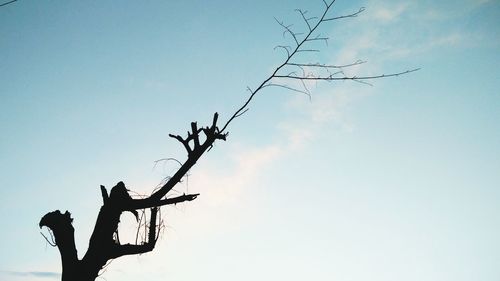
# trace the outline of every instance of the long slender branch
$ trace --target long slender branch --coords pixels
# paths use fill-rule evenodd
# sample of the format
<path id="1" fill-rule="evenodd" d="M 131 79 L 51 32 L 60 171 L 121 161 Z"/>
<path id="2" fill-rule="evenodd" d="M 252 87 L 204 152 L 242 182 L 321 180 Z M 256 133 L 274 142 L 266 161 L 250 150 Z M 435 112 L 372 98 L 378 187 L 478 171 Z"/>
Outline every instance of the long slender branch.
<path id="1" fill-rule="evenodd" d="M 234 119 L 241 115 L 241 112 L 246 111 L 249 104 L 257 93 L 267 86 L 277 86 L 298 92 L 305 93 L 309 95 L 309 91 L 304 82 L 312 80 L 321 81 L 349 80 L 362 83 L 367 83 L 362 80 L 369 80 L 397 76 L 410 73 L 419 70 L 414 69 L 396 73 L 356 77 L 358 76 L 347 76 L 339 77 L 333 75 L 342 74 L 342 71 L 336 72 L 327 76 L 313 75 L 305 75 L 301 76 L 293 75 L 279 75 L 278 73 L 287 66 L 294 66 L 302 69 L 303 67 L 320 68 L 328 71 L 335 68 L 339 69 L 354 66 L 365 63 L 359 60 L 353 63 L 344 65 L 331 65 L 316 63 L 295 63 L 290 61 L 297 53 L 308 52 L 318 52 L 319 50 L 311 48 L 304 49 L 303 47 L 307 42 L 324 41 L 328 42 L 328 38 L 318 35 L 311 37 L 317 29 L 323 23 L 348 18 L 352 18 L 356 17 L 366 9 L 362 6 L 358 11 L 345 15 L 334 17 L 326 17 L 335 1 L 327 2 L 324 0 L 325 8 L 321 16 L 314 26 L 309 22 L 316 17 L 307 18 L 303 10 L 297 10 L 307 25 L 308 31 L 302 41 L 297 38 L 298 33 L 293 32 L 290 25 L 286 25 L 276 19 L 277 23 L 284 29 L 284 34 L 289 33 L 297 44 L 293 50 L 287 46 L 276 46 L 286 51 L 287 56 L 283 63 L 278 66 L 271 75 L 262 81 L 255 91 L 251 91 L 250 95 L 242 106 L 238 108 L 225 124 L 220 131 L 224 132 Z M 279 83 L 272 83 L 271 80 L 276 78 L 296 80 L 300 80 L 306 91 L 304 91 Z"/>
<path id="2" fill-rule="evenodd" d="M 267 84 L 263 87 L 279 87 L 295 92 L 301 93 L 307 95 L 309 97 L 310 97 L 310 93 L 306 92 L 307 91 L 301 90 L 287 85 L 271 83 L 269 84 Z"/>
<path id="3" fill-rule="evenodd" d="M 363 7 L 361 7 L 358 11 L 351 14 L 341 16 L 330 18 L 325 18 L 324 21 L 330 21 L 342 19 L 356 17 L 364 11 L 366 9 Z"/>
<path id="4" fill-rule="evenodd" d="M 368 80 L 382 78 L 393 77 L 402 75 L 417 71 L 421 68 L 417 68 L 415 69 L 409 70 L 401 72 L 395 73 L 377 75 L 369 76 L 355 76 L 335 77 L 331 76 L 321 77 L 308 76 L 308 77 L 301 76 L 287 75 L 276 75 L 275 78 L 282 78 L 300 80 L 332 81 L 341 80 Z"/>
<path id="5" fill-rule="evenodd" d="M 8 5 L 18 1 L 19 0 L 13 0 L 0 4 L 0 7 Z"/>
<path id="6" fill-rule="evenodd" d="M 219 132 L 224 132 L 230 123 L 244 110 L 245 110 L 251 101 L 258 92 L 263 89 L 266 84 L 272 79 L 276 77 L 277 73 L 287 65 L 297 52 L 299 52 L 302 46 L 309 38 L 323 21 L 325 17 L 329 11 L 335 0 L 329 3 L 324 2 L 326 7 L 323 13 L 317 23 L 312 27 L 304 38 L 299 42 L 296 38 L 294 34 L 292 35 L 297 43 L 296 47 L 294 49 L 288 56 L 283 63 L 276 68 L 273 73 L 260 84 L 255 91 L 253 91 L 249 97 L 243 105 L 238 109 L 235 112 L 228 120 Z M 286 31 L 290 31 L 289 27 L 286 26 L 278 21 L 281 26 L 285 27 Z"/>
<path id="7" fill-rule="evenodd" d="M 353 63 L 341 65 L 330 65 L 318 63 L 294 63 L 290 62 L 286 64 L 290 66 L 307 67 L 312 67 L 323 68 L 327 69 L 330 68 L 335 69 L 339 69 L 346 68 L 359 65 L 366 63 L 366 61 L 359 60 Z"/>

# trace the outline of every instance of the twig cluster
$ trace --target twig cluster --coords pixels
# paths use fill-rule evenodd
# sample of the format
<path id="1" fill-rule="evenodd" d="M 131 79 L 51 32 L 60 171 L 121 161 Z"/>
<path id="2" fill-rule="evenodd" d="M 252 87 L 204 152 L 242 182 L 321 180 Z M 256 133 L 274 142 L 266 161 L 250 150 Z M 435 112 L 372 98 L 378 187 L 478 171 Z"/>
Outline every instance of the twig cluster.
<path id="1" fill-rule="evenodd" d="M 191 122 L 191 131 L 186 132 L 188 137 L 184 138 L 178 135 L 169 134 L 169 136 L 179 141 L 183 145 L 187 152 L 189 157 L 197 154 L 203 150 L 204 152 L 204 147 L 208 146 L 209 150 L 213 146 L 213 142 L 218 139 L 222 140 L 226 140 L 227 133 L 223 133 L 217 128 L 218 113 L 215 113 L 213 119 L 212 126 L 203 128 L 198 128 L 196 122 Z M 205 141 L 201 143 L 200 140 L 200 133 L 203 132 L 205 136 Z M 193 143 L 191 147 L 191 142 Z"/>
<path id="2" fill-rule="evenodd" d="M 419 69 L 413 69 L 395 73 L 375 75 L 371 76 L 349 76 L 345 74 L 344 69 L 366 63 L 365 61 L 359 60 L 349 64 L 339 65 L 333 65 L 322 63 L 301 62 L 296 60 L 297 54 L 302 53 L 321 52 L 314 43 L 323 42 L 328 45 L 329 37 L 324 36 L 318 32 L 318 28 L 323 24 L 343 19 L 354 18 L 361 14 L 366 9 L 363 7 L 350 14 L 338 16 L 328 16 L 335 1 L 327 2 L 323 0 L 324 8 L 323 13 L 318 17 L 316 16 L 308 17 L 308 11 L 296 9 L 305 25 L 307 29 L 306 32 L 301 33 L 294 31 L 292 24 L 287 24 L 275 18 L 276 22 L 280 25 L 283 30 L 283 36 L 291 36 L 293 42 L 293 46 L 285 45 L 279 45 L 274 48 L 285 51 L 286 56 L 283 62 L 254 90 L 247 88 L 251 93 L 245 103 L 239 108 L 235 112 L 221 129 L 223 133 L 233 120 L 246 112 L 251 101 L 258 92 L 267 87 L 279 87 L 307 95 L 310 99 L 311 95 L 309 87 L 306 82 L 313 81 L 337 81 L 348 80 L 371 85 L 365 81 L 375 79 L 398 76 L 416 71 Z M 286 81 L 293 81 L 298 82 L 298 86 L 291 85 Z"/>

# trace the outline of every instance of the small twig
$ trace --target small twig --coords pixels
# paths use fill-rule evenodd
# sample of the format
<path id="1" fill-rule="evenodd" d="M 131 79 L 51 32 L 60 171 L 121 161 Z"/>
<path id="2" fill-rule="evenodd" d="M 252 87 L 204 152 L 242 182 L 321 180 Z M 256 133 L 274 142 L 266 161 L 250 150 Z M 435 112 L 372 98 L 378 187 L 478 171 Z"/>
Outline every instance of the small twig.
<path id="1" fill-rule="evenodd" d="M 323 20 L 326 21 L 330 21 L 342 19 L 347 18 L 351 18 L 356 17 L 361 13 L 364 11 L 365 11 L 365 7 L 361 7 L 358 11 L 348 15 L 338 16 L 339 17 L 327 18 Z"/>
<path id="2" fill-rule="evenodd" d="M 52 243 L 41 231 L 40 233 L 44 238 L 49 245 L 53 247 L 56 247 L 57 246 L 53 236 L 49 228 L 49 233 L 51 236 Z"/>
<path id="3" fill-rule="evenodd" d="M 175 162 L 181 166 L 182 166 L 182 163 L 178 160 L 174 158 L 163 158 L 161 159 L 155 160 L 154 163 L 153 169 L 157 167 L 156 166 L 159 162 L 166 161 L 164 162 L 173 161 Z"/>
<path id="4" fill-rule="evenodd" d="M 288 58 L 290 55 L 289 47 L 290 48 L 292 47 L 288 46 L 285 46 L 279 45 L 277 46 L 273 49 L 281 48 L 279 49 L 284 49 L 286 51 L 287 55 Z"/>
<path id="5" fill-rule="evenodd" d="M 287 85 L 281 84 L 271 83 L 266 85 L 262 88 L 269 87 L 278 87 L 285 88 L 285 89 L 300 93 L 304 94 L 310 97 L 310 93 L 309 93 L 305 91 L 294 88 Z"/>
<path id="6" fill-rule="evenodd" d="M 300 49 L 302 50 L 297 50 L 296 53 L 303 52 L 319 52 L 319 50 L 317 49 Z"/>
<path id="7" fill-rule="evenodd" d="M 189 155 L 192 152 L 190 147 L 189 146 L 188 142 L 181 137 L 182 136 L 177 135 L 169 134 L 169 136 L 176 139 L 183 144 L 183 145 L 188 153 Z"/>
<path id="8" fill-rule="evenodd" d="M 5 6 L 9 4 L 11 4 L 19 0 L 13 0 L 0 4 L 0 7 Z"/>
<path id="9" fill-rule="evenodd" d="M 241 116 L 246 113 L 249 109 L 248 108 L 246 109 L 237 115 L 236 118 Z"/>
<path id="10" fill-rule="evenodd" d="M 290 62 L 286 64 L 292 66 L 305 67 L 315 67 L 329 69 L 327 68 L 332 68 L 339 69 L 346 68 L 350 67 L 355 66 L 366 63 L 366 61 L 359 60 L 353 63 L 342 65 L 331 65 L 316 63 L 294 63 Z"/>
<path id="11" fill-rule="evenodd" d="M 289 25 L 287 26 L 282 22 L 275 18 L 275 21 L 286 30 L 283 32 L 283 36 L 285 36 L 286 33 L 289 33 L 292 37 L 297 45 L 299 45 L 299 42 L 296 36 L 296 33 L 295 33 L 289 28 L 293 26 L 294 25 Z"/>
<path id="12" fill-rule="evenodd" d="M 296 9 L 297 12 L 299 12 L 305 22 L 308 27 L 309 31 L 311 31 L 311 26 L 308 19 L 305 16 L 305 15 L 307 12 L 308 11 L 303 11 L 300 9 Z"/>

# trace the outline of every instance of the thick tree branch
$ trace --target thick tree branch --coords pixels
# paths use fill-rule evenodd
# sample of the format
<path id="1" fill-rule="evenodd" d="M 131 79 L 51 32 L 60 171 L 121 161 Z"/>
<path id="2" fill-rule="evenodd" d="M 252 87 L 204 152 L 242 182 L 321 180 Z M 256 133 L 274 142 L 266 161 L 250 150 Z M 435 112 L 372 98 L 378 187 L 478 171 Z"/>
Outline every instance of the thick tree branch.
<path id="1" fill-rule="evenodd" d="M 212 125 L 209 127 L 198 129 L 195 123 L 192 126 L 192 131 L 188 133 L 188 137 L 184 140 L 181 136 L 177 136 L 181 143 L 185 146 L 188 151 L 188 158 L 171 178 L 157 191 L 150 196 L 151 200 L 158 202 L 177 184 L 196 163 L 203 153 L 212 147 L 214 142 L 217 140 L 226 140 L 227 133 L 223 133 L 217 126 L 218 117 L 218 113 L 215 113 L 213 118 Z M 199 143 L 199 133 L 204 132 L 206 138 L 203 143 Z M 188 143 L 193 140 L 194 144 L 192 148 Z"/>
<path id="2" fill-rule="evenodd" d="M 157 207 L 185 202 L 186 201 L 191 201 L 197 198 L 201 194 L 183 194 L 183 195 L 176 197 L 158 200 L 150 197 L 143 199 L 134 199 L 124 206 L 124 208 L 129 209 L 136 209 L 134 210 L 143 209 Z"/>

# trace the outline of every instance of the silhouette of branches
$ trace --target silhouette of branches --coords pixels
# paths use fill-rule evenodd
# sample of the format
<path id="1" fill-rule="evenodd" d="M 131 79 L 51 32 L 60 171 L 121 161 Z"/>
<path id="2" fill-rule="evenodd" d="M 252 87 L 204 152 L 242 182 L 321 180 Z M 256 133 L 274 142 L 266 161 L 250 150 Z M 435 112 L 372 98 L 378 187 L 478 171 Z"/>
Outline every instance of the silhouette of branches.
<path id="1" fill-rule="evenodd" d="M 366 63 L 364 61 L 358 60 L 352 63 L 341 65 L 331 65 L 323 63 L 298 62 L 294 61 L 299 53 L 309 53 L 320 52 L 313 43 L 320 42 L 324 42 L 327 46 L 329 38 L 316 32 L 321 25 L 343 19 L 354 18 L 361 14 L 366 9 L 363 7 L 352 13 L 334 17 L 329 15 L 331 8 L 335 2 L 335 0 L 328 2 L 323 0 L 324 8 L 320 16 L 308 17 L 308 11 L 296 9 L 305 25 L 307 30 L 303 33 L 299 33 L 293 30 L 293 24 L 287 24 L 275 18 L 276 23 L 283 29 L 283 37 L 290 36 L 293 40 L 293 46 L 283 45 L 276 46 L 274 50 L 279 49 L 284 51 L 286 56 L 283 62 L 266 78 L 261 83 L 254 91 L 250 91 L 250 95 L 242 106 L 238 108 L 221 129 L 220 132 L 224 132 L 233 121 L 247 111 L 250 103 L 257 93 L 267 87 L 279 87 L 306 95 L 311 98 L 310 90 L 305 82 L 310 81 L 343 81 L 347 80 L 372 85 L 365 81 L 370 80 L 397 76 L 410 73 L 419 69 L 412 69 L 394 73 L 366 76 L 346 76 L 344 69 Z M 287 81 L 299 81 L 299 87 L 290 85 L 285 83 Z M 284 71 L 288 71 L 288 73 L 283 74 Z M 306 68 L 311 70 L 306 72 Z"/>
<path id="2" fill-rule="evenodd" d="M 164 225 L 161 216 L 161 206 L 172 205 L 196 199 L 200 194 L 184 194 L 177 196 L 168 196 L 169 192 L 185 177 L 203 154 L 211 149 L 216 141 L 225 140 L 228 134 L 226 130 L 233 121 L 245 113 L 256 94 L 267 87 L 276 87 L 311 96 L 308 83 L 322 81 L 350 81 L 368 84 L 369 80 L 397 76 L 413 72 L 419 69 L 408 70 L 394 73 L 363 76 L 349 76 L 344 73 L 345 69 L 364 64 L 365 61 L 358 60 L 347 64 L 339 65 L 297 60 L 298 54 L 319 52 L 318 43 L 328 44 L 329 39 L 317 31 L 321 25 L 343 19 L 356 17 L 363 12 L 364 8 L 349 14 L 340 16 L 331 16 L 330 12 L 335 0 L 328 2 L 322 0 L 325 6 L 320 16 L 309 16 L 308 11 L 297 9 L 296 11 L 302 20 L 304 32 L 300 33 L 294 30 L 294 26 L 275 19 L 283 31 L 283 37 L 291 37 L 292 46 L 279 45 L 274 48 L 285 53 L 285 59 L 254 90 L 248 87 L 249 95 L 243 104 L 237 109 L 220 129 L 217 124 L 219 115 L 215 113 L 210 126 L 198 127 L 197 122 L 192 122 L 186 136 L 172 134 L 168 136 L 181 143 L 188 157 L 184 162 L 171 158 L 156 160 L 155 165 L 160 161 L 174 161 L 180 165 L 173 175 L 165 178 L 149 196 L 135 194 L 131 195 L 123 182 L 118 182 L 109 193 L 104 186 L 100 186 L 103 203 L 97 218 L 87 251 L 82 259 L 78 259 L 74 237 L 73 219 L 68 211 L 62 214 L 59 210 L 45 214 L 39 222 L 39 227 L 48 226 L 51 239 L 42 234 L 49 244 L 57 246 L 60 252 L 63 268 L 62 280 L 95 280 L 100 270 L 106 267 L 110 260 L 127 255 L 142 254 L 153 250 Z M 123 212 L 131 212 L 137 218 L 137 227 L 134 244 L 121 244 L 117 229 Z M 0 5 L 0 7 L 18 1 L 14 0 Z M 293 86 L 286 82 L 294 82 Z"/>

